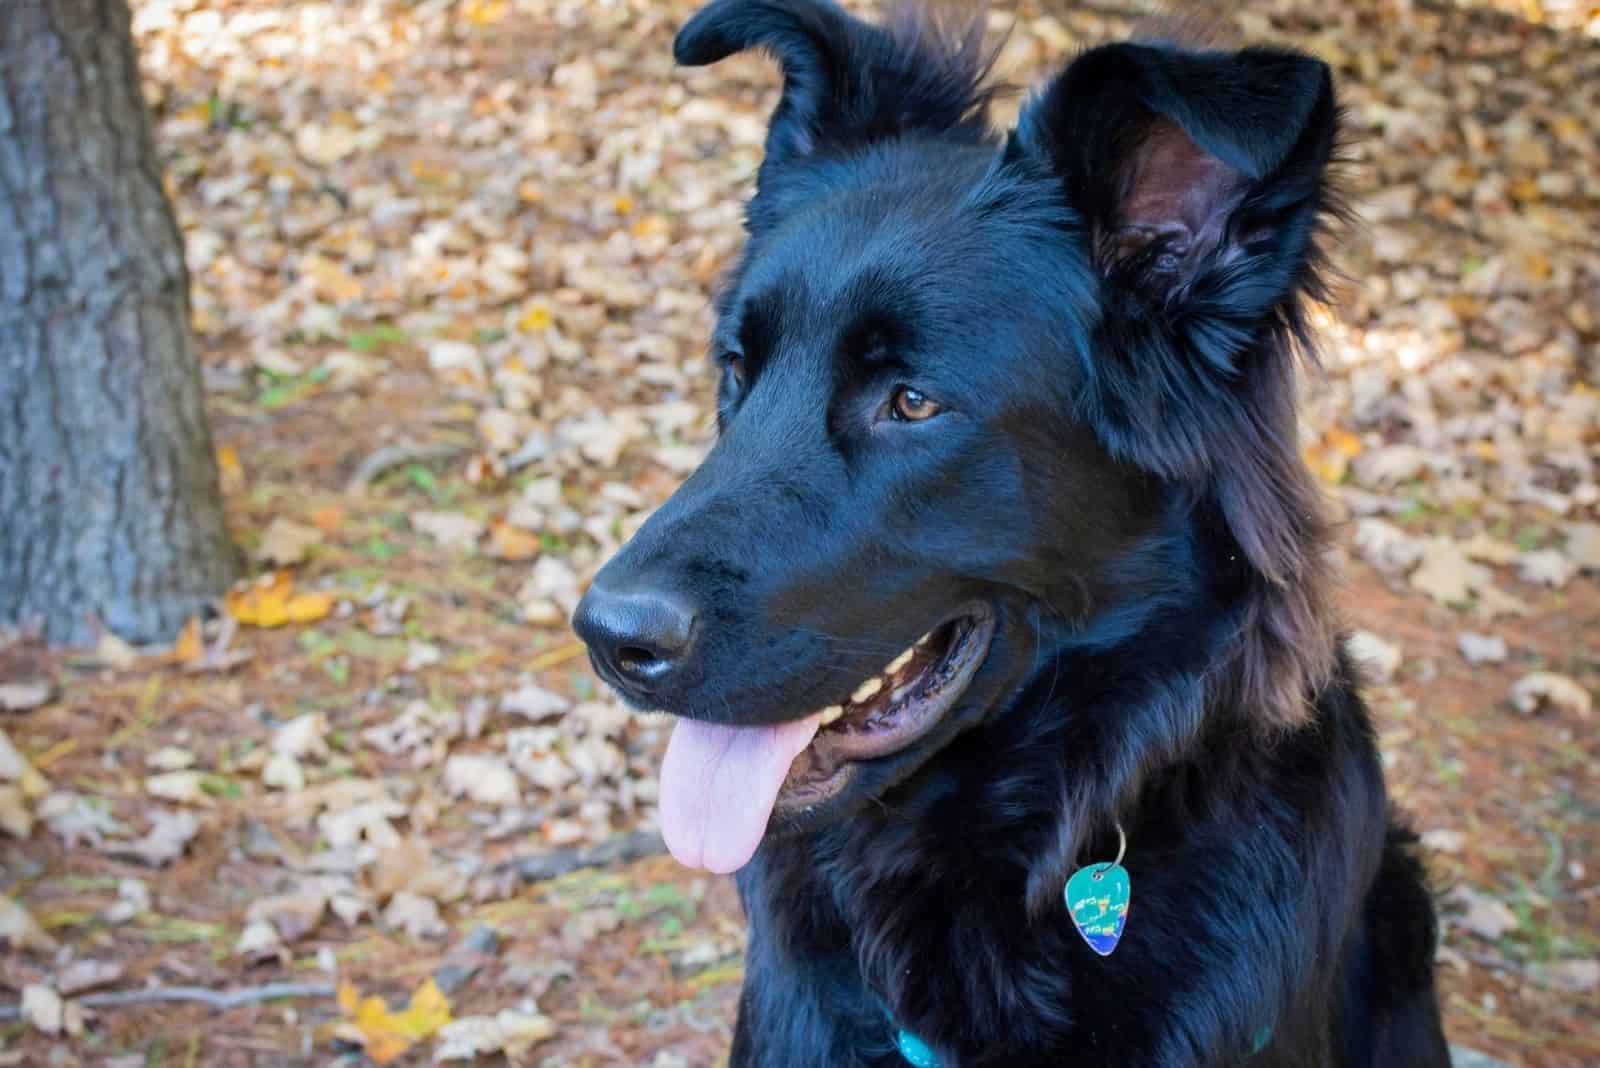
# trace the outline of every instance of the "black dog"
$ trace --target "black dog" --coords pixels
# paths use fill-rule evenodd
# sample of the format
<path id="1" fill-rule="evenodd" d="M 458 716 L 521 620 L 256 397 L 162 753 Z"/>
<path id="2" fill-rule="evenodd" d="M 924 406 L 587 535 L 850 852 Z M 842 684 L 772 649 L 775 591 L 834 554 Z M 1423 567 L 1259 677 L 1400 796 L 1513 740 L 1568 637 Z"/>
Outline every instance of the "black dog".
<path id="1" fill-rule="evenodd" d="M 663 832 L 680 860 L 737 876 L 751 930 L 733 1066 L 1256 1066 L 1447 1066 L 1433 983 L 1434 917 L 1409 836 L 1390 821 L 1372 729 L 1330 618 L 1318 496 L 1297 455 L 1292 379 L 1307 333 L 1301 300 L 1321 294 L 1318 232 L 1337 208 L 1327 177 L 1338 115 L 1328 69 L 1310 57 L 1278 49 L 1207 50 L 1151 40 L 1085 51 L 1026 106 L 1015 131 L 991 133 L 979 35 L 941 35 L 914 15 L 891 30 L 861 23 L 824 0 L 715 0 L 680 31 L 676 59 L 697 66 L 758 46 L 776 56 L 786 76 L 748 216 L 748 249 L 717 305 L 720 439 L 702 466 L 598 576 L 574 619 L 600 674 L 632 703 L 679 715 L 660 783 Z M 1109 880 L 1124 835 L 1131 908 L 1110 889 L 1069 906 L 1063 890 L 1077 868 Z"/>

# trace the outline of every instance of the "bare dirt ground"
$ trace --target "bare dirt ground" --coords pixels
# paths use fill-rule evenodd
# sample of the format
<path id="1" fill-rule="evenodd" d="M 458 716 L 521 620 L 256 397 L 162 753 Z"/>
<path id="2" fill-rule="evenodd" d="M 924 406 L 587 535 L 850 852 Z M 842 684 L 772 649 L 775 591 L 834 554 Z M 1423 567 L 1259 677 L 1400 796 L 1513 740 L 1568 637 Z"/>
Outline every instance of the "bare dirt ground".
<path id="1" fill-rule="evenodd" d="M 563 622 L 587 576 L 692 465 L 708 440 L 707 289 L 730 258 L 777 77 L 759 57 L 674 72 L 667 45 L 687 2 L 136 0 L 137 33 L 187 245 L 230 522 L 262 578 L 169 648 L 45 652 L 13 634 L 0 651 L 0 940 L 0 1065 L 216 1066 L 418 1063 L 459 1054 L 525 1065 L 715 1065 L 724 1051 L 740 974 L 741 922 L 729 882 L 690 875 L 648 847 L 662 724 L 629 716 L 602 694 Z M 1371 690 L 1396 798 L 1424 834 L 1444 913 L 1441 972 L 1451 1040 L 1528 1068 L 1600 1064 L 1600 832 L 1593 697 L 1600 684 L 1600 488 L 1600 11 L 1575 2 L 1484 4 L 1272 1 L 1230 17 L 1245 37 L 1298 43 L 1336 66 L 1353 132 L 1347 181 L 1366 222 L 1340 256 L 1352 280 L 1341 306 L 1323 312 L 1325 368 L 1307 385 L 1305 451 L 1344 513 L 1345 614 L 1379 680 Z M 1083 46 L 1127 31 L 1144 6 L 1024 4 L 992 15 L 1007 79 L 1025 83 Z M 220 1010 L 183 1002 L 90 1008 L 96 995 L 161 986 L 227 990 L 295 983 L 301 996 Z M 618 842 L 652 854 L 633 861 L 577 853 Z"/>

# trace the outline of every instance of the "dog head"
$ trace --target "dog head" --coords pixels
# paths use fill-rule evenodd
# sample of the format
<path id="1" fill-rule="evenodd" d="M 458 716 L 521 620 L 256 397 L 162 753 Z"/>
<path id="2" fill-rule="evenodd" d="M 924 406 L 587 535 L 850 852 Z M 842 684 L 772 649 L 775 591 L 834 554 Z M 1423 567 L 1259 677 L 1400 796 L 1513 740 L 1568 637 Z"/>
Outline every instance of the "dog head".
<path id="1" fill-rule="evenodd" d="M 574 619 L 599 674 L 631 703 L 681 716 L 662 771 L 662 826 L 678 858 L 724 872 L 742 866 L 767 830 L 838 820 L 912 775 L 954 737 L 996 715 L 1058 640 L 1127 638 L 1138 626 L 1126 558 L 1177 508 L 1213 513 L 1252 581 L 1283 592 L 1292 618 L 1311 516 L 1294 448 L 1291 339 L 1301 330 L 1298 297 L 1315 283 L 1317 221 L 1329 205 L 1323 176 L 1335 143 L 1336 111 L 1328 70 L 1317 60 L 1282 50 L 1204 51 L 1158 42 L 1112 44 L 1082 53 L 1029 102 L 1009 134 L 992 133 L 986 120 L 985 57 L 977 31 L 950 36 L 913 16 L 888 29 L 860 22 L 826 1 L 714 0 L 681 29 L 674 48 L 679 63 L 702 66 L 751 47 L 769 51 L 785 74 L 748 215 L 746 252 L 719 299 L 715 336 L 720 437 L 703 464 L 597 576 Z M 1292 657 L 1292 621 L 1254 631 L 1262 656 Z"/>

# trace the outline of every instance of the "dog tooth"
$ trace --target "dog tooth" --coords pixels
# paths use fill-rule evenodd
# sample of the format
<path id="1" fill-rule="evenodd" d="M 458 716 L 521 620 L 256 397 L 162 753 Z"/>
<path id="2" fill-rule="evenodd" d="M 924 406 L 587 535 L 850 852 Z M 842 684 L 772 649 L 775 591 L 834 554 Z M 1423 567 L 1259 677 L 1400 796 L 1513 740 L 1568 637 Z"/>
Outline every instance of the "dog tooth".
<path id="1" fill-rule="evenodd" d="M 841 705 L 832 705 L 822 710 L 820 716 L 820 722 L 821 726 L 826 726 L 840 719 L 845 714 Z"/>
<path id="2" fill-rule="evenodd" d="M 908 648 L 891 661 L 885 670 L 885 674 L 893 674 L 898 671 L 909 663 L 914 655 L 914 648 Z"/>
<path id="3" fill-rule="evenodd" d="M 860 684 L 851 695 L 850 699 L 852 703 L 861 703 L 870 699 L 882 689 L 883 681 L 880 677 L 873 677 Z"/>

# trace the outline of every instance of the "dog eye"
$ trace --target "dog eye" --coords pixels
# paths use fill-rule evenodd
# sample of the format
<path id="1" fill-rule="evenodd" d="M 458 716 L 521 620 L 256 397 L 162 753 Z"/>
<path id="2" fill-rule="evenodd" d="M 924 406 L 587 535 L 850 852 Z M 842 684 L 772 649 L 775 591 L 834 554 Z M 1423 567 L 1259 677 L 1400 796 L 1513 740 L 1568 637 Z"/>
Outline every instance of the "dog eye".
<path id="1" fill-rule="evenodd" d="M 942 406 L 919 390 L 905 385 L 896 388 L 890 402 L 891 415 L 895 420 L 905 422 L 919 422 L 929 419 L 942 412 Z"/>
<path id="2" fill-rule="evenodd" d="M 734 351 L 721 354 L 720 360 L 724 367 L 727 374 L 731 377 L 733 385 L 741 390 L 745 384 L 745 364 L 743 355 Z"/>

